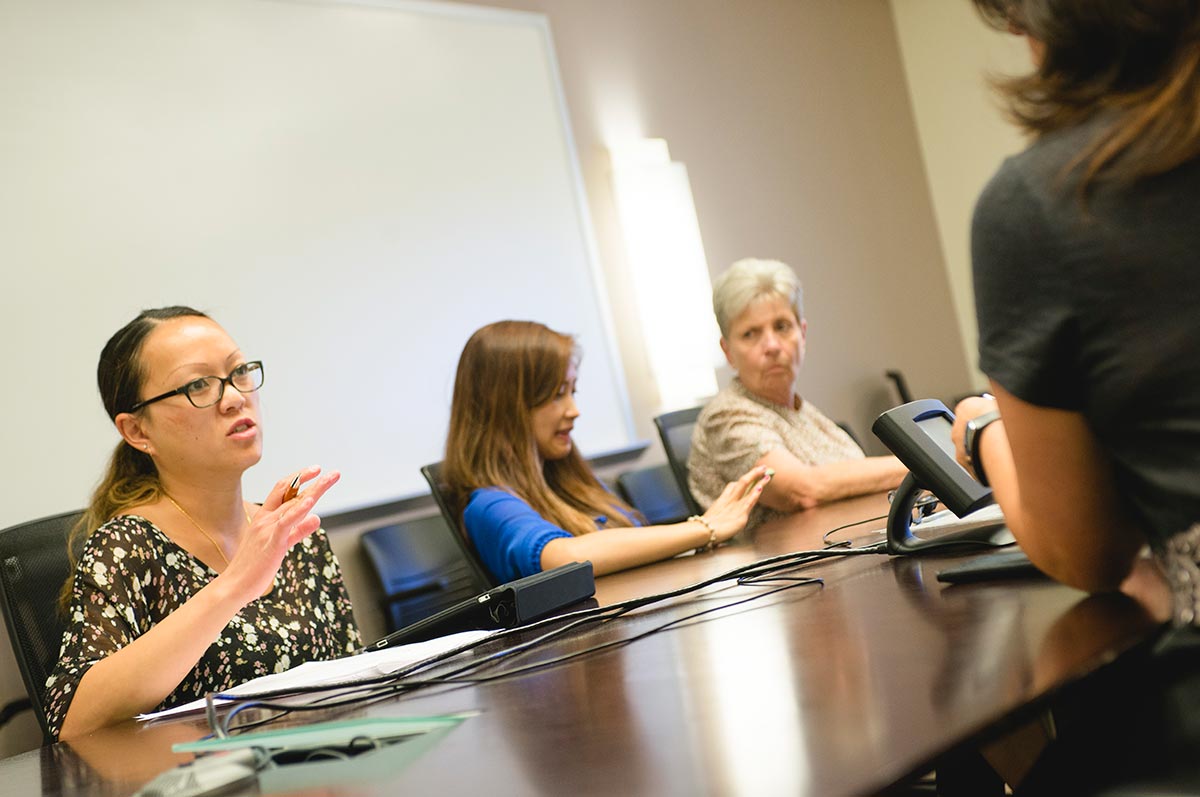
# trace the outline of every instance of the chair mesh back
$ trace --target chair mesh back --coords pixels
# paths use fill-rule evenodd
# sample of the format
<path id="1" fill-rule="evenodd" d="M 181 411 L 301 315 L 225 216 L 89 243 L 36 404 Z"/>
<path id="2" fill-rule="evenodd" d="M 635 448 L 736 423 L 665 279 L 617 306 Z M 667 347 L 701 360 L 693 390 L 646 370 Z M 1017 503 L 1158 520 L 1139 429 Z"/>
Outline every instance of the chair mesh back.
<path id="1" fill-rule="evenodd" d="M 692 512 L 697 513 L 701 511 L 688 486 L 688 476 L 687 463 L 691 448 L 692 432 L 702 407 L 694 407 L 657 416 L 654 420 L 675 479 Z"/>
<path id="2" fill-rule="evenodd" d="M 83 513 L 71 512 L 0 530 L 0 599 L 11 643 L 28 693 L 45 738 L 49 741 L 44 706 L 46 680 L 58 660 L 65 622 L 58 609 L 57 601 L 60 590 L 71 571 L 67 551 L 67 533 Z"/>
<path id="3" fill-rule="evenodd" d="M 478 577 L 490 586 L 498 586 L 499 582 L 493 579 L 469 541 L 459 519 L 450 508 L 445 483 L 441 476 L 442 462 L 436 462 L 422 467 L 420 471 L 430 487 L 431 492 L 447 524 L 456 532 L 454 536 L 463 553 L 471 563 Z"/>

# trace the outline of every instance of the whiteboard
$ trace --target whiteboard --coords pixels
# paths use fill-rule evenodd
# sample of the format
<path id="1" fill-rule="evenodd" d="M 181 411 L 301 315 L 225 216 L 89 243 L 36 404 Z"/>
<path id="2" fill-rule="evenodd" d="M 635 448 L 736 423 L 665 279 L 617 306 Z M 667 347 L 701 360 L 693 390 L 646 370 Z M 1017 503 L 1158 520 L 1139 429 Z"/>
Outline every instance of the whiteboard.
<path id="1" fill-rule="evenodd" d="M 431 3 L 264 0 L 0 0 L 0 250 L 3 264 L 4 450 L 8 463 L 0 526 L 84 505 L 118 438 L 101 405 L 95 384 L 96 359 L 108 336 L 146 307 L 183 303 L 208 312 L 228 330 L 248 357 L 265 361 L 263 461 L 246 476 L 247 497 L 259 499 L 279 476 L 309 463 L 342 470 L 343 480 L 321 504 L 325 513 L 379 504 L 426 492 L 418 466 L 442 458 L 455 365 L 470 332 L 501 318 L 529 318 L 576 335 L 583 351 L 577 443 L 586 455 L 627 447 L 635 440 L 549 32 L 543 15 Z"/>

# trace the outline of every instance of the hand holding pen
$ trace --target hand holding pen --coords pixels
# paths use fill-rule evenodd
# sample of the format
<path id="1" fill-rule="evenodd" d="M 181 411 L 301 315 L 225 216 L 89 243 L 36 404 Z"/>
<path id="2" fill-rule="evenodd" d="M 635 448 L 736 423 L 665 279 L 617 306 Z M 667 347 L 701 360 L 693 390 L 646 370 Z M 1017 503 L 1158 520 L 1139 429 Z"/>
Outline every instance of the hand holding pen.
<path id="1" fill-rule="evenodd" d="M 319 499 L 341 478 L 336 470 L 322 475 L 320 467 L 313 466 L 302 470 L 290 478 L 286 477 L 277 482 L 252 518 L 251 523 L 223 576 L 234 585 L 237 593 L 247 603 L 264 594 L 269 590 L 283 559 L 293 546 L 320 529 L 321 518 L 312 511 Z M 300 487 L 306 484 L 307 488 L 301 492 Z"/>

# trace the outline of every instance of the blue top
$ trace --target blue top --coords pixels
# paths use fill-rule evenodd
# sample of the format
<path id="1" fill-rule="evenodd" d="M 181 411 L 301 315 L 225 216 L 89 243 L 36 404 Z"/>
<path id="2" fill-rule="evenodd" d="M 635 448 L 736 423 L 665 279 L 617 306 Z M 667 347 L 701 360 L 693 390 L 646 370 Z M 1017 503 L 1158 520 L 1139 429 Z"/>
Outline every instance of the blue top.
<path id="1" fill-rule="evenodd" d="M 553 539 L 574 536 L 544 518 L 524 500 L 501 488 L 489 487 L 474 490 L 470 495 L 463 518 L 467 534 L 493 578 L 500 584 L 543 571 L 540 558 L 545 545 Z M 604 515 L 596 518 L 598 528 L 608 521 Z M 627 516 L 632 524 L 640 525 L 635 517 Z"/>

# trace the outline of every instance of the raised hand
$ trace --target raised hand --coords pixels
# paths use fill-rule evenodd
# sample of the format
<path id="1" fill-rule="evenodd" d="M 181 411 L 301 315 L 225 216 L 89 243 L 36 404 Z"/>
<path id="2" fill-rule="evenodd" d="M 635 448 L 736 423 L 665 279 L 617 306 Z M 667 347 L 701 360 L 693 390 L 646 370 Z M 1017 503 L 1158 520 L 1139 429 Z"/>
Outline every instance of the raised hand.
<path id="1" fill-rule="evenodd" d="M 763 490 L 774 473 L 763 464 L 752 469 L 736 481 L 729 483 L 720 495 L 702 516 L 715 533 L 717 543 L 723 543 L 735 536 L 745 528 L 751 511 L 760 499 Z"/>
<path id="2" fill-rule="evenodd" d="M 291 547 L 319 529 L 321 522 L 320 517 L 312 512 L 317 502 L 340 479 L 340 473 L 335 471 L 322 475 L 319 467 L 309 467 L 299 473 L 300 484 L 310 484 L 293 498 L 285 502 L 283 498 L 288 488 L 296 478 L 296 474 L 291 474 L 276 483 L 261 507 L 252 517 L 250 526 L 242 537 L 237 551 L 223 574 L 247 603 L 268 591 L 284 557 Z"/>

